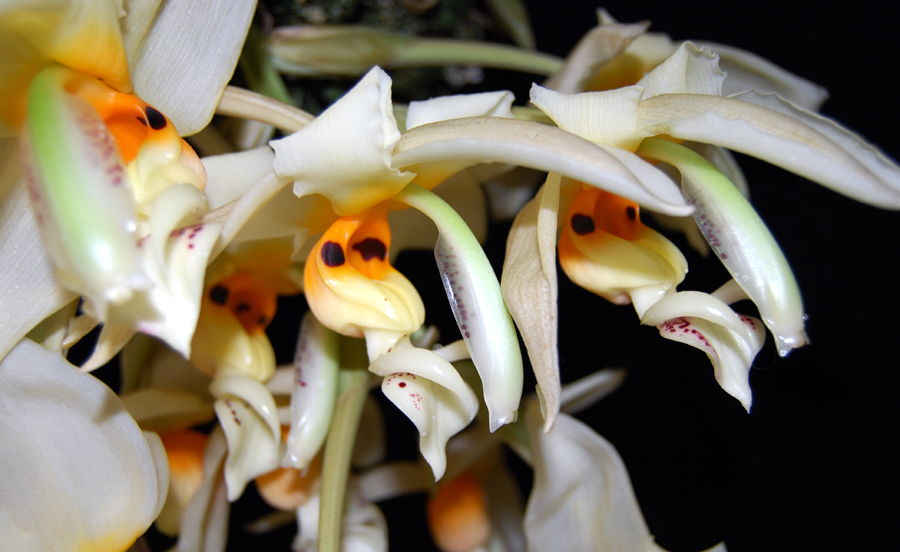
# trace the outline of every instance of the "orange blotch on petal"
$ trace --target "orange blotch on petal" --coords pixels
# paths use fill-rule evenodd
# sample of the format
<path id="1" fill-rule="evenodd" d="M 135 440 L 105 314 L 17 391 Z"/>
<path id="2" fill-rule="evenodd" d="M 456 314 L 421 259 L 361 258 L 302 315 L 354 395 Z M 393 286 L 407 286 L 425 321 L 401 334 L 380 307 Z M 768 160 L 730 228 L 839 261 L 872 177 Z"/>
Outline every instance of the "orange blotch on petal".
<path id="1" fill-rule="evenodd" d="M 163 533 L 170 536 L 175 536 L 180 532 L 181 524 L 181 515 L 203 480 L 203 457 L 208 438 L 205 434 L 190 429 L 164 433 L 160 435 L 168 459 L 170 474 L 169 490 L 165 505 L 156 521 L 157 528 Z"/>
<path id="2" fill-rule="evenodd" d="M 294 468 L 280 468 L 256 478 L 255 482 L 262 499 L 273 508 L 286 511 L 294 510 L 311 498 L 318 490 L 321 480 L 321 456 L 315 456 L 305 472 Z M 289 431 L 289 426 L 282 426 L 282 439 L 286 442 Z"/>
<path id="3" fill-rule="evenodd" d="M 430 531 L 438 547 L 444 552 L 469 552 L 483 546 L 489 538 L 491 528 L 483 489 L 479 482 L 469 474 L 462 474 L 450 482 L 439 487 L 435 495 L 428 500 L 427 514 Z"/>

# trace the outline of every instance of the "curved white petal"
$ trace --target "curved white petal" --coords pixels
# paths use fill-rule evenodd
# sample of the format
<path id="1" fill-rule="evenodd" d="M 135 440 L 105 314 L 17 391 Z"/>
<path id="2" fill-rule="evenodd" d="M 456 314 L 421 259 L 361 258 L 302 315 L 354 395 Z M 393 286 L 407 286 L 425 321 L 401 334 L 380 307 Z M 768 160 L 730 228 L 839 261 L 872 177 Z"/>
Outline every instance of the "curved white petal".
<path id="1" fill-rule="evenodd" d="M 268 145 L 251 150 L 206 157 L 201 159 L 207 174 L 207 183 L 204 190 L 210 209 L 216 209 L 241 197 L 264 174 L 273 167 L 275 156 L 273 150 Z"/>
<path id="2" fill-rule="evenodd" d="M 352 89 L 305 128 L 290 136 L 270 143 L 275 152 L 274 171 L 280 176 L 294 179 L 294 193 L 299 196 L 318 193 L 330 199 L 335 211 L 341 215 L 357 213 L 391 197 L 403 188 L 416 175 L 391 168 L 391 153 L 401 136 L 391 109 L 391 80 L 382 69 L 375 67 Z"/>
<path id="3" fill-rule="evenodd" d="M 636 86 L 643 88 L 641 99 L 645 99 L 662 94 L 685 93 L 715 95 L 721 95 L 722 86 L 726 76 L 718 66 L 718 56 L 712 53 L 708 49 L 696 47 L 692 42 L 685 42 L 678 47 L 675 52 L 638 82 Z"/>
<path id="4" fill-rule="evenodd" d="M 406 120 L 406 127 L 407 131 L 422 125 L 435 122 L 466 117 L 478 117 L 485 116 L 509 118 L 513 118 L 511 107 L 515 98 L 511 91 L 497 91 L 482 93 L 444 96 L 424 101 L 416 101 L 410 102 Z"/>
<path id="5" fill-rule="evenodd" d="M 436 480 L 441 479 L 446 467 L 446 442 L 454 435 L 466 427 L 474 417 L 478 409 L 478 401 L 470 387 L 465 383 L 451 364 L 434 353 L 425 349 L 409 348 L 390 353 L 377 359 L 370 365 L 369 370 L 385 378 L 382 384 L 382 391 L 418 427 L 420 434 L 420 450 L 432 468 Z"/>
<path id="6" fill-rule="evenodd" d="M 738 48 L 717 43 L 702 41 L 693 41 L 697 46 L 706 47 L 719 56 L 719 67 L 728 75 L 722 86 L 722 94 L 727 96 L 748 90 L 755 90 L 762 93 L 775 93 L 793 103 L 811 111 L 818 111 L 829 95 L 826 89 L 787 71 L 771 62 L 752 53 Z"/>
<path id="7" fill-rule="evenodd" d="M 287 440 L 287 450 L 281 466 L 304 470 L 320 450 L 328 433 L 337 396 L 339 365 L 339 336 L 321 324 L 310 311 L 303 318 L 294 359 L 294 383 L 291 398 L 291 428 Z"/>
<path id="8" fill-rule="evenodd" d="M 228 441 L 228 457 L 225 464 L 225 478 L 228 489 L 228 499 L 232 502 L 240 497 L 249 481 L 278 467 L 281 456 L 281 431 L 274 400 L 266 388 L 256 380 L 240 374 L 224 372 L 216 376 L 209 389 L 217 399 L 214 406 Z"/>
<path id="9" fill-rule="evenodd" d="M 440 236 L 435 246 L 435 256 L 453 314 L 483 383 L 485 402 L 488 408 L 492 431 L 507 423 L 515 422 L 522 391 L 523 372 L 521 355 L 513 324 L 504 302 L 496 276 L 482 249 L 459 215 L 435 195 L 413 184 L 404 189 L 395 199 L 413 206 L 429 216 L 439 228 Z"/>
<path id="10" fill-rule="evenodd" d="M 4 536 L 23 537 L 32 548 L 11 548 L 23 552 L 116 551 L 125 549 L 147 529 L 162 507 L 168 486 L 168 469 L 161 443 L 155 434 L 143 434 L 108 387 L 92 376 L 80 373 L 60 356 L 25 339 L 0 364 L 0 439 L 3 443 L 3 453 L 0 457 L 0 530 Z"/>
<path id="11" fill-rule="evenodd" d="M 568 550 L 591 551 L 613 550 L 632 551 L 647 551 L 651 546 L 652 538 L 638 506 L 625 466 L 613 446 L 583 423 L 563 413 L 559 413 L 553 432 L 543 433 L 541 415 L 535 405 L 530 405 L 526 414 L 527 427 L 531 443 L 534 472 L 534 485 L 526 507 L 524 526 L 529 550 L 538 551 Z"/>
<path id="12" fill-rule="evenodd" d="M 749 92 L 734 98 L 692 94 L 677 94 L 663 95 L 641 101 L 638 110 L 642 131 L 645 136 L 668 134 L 675 137 L 718 145 L 756 157 L 786 169 L 860 201 L 884 208 L 900 209 L 900 167 L 871 144 L 830 120 L 787 103 L 773 95 L 768 97 Z"/>
<path id="13" fill-rule="evenodd" d="M 222 429 L 216 428 L 210 435 L 204 454 L 203 463 L 203 481 L 186 507 L 181 520 L 181 531 L 176 547 L 177 552 L 224 552 L 227 540 L 230 510 L 225 478 L 223 472 L 223 464 L 228 448 Z"/>
<path id="14" fill-rule="evenodd" d="M 134 0 L 130 0 L 127 7 L 134 5 L 141 9 L 132 10 L 122 23 L 131 75 L 136 93 L 168 116 L 182 136 L 196 133 L 209 123 L 222 92 L 233 74 L 257 3 L 251 0 L 232 1 L 222 4 L 200 0 L 185 0 L 160 2 L 157 9 L 149 8 Z"/>
<path id="15" fill-rule="evenodd" d="M 439 173 L 444 171 L 438 162 L 467 160 L 472 164 L 484 162 L 508 163 L 550 172 L 555 172 L 630 199 L 652 210 L 674 215 L 688 215 L 692 210 L 684 202 L 677 187 L 662 173 L 656 170 L 653 182 L 643 182 L 610 153 L 584 139 L 554 127 L 533 122 L 491 117 L 474 117 L 440 122 L 418 127 L 404 134 L 395 148 L 392 162 L 394 167 L 415 170 L 418 178 L 431 179 L 435 164 Z"/>
<path id="16" fill-rule="evenodd" d="M 695 291 L 682 291 L 670 295 L 649 308 L 641 319 L 642 324 L 654 326 L 659 326 L 672 319 L 682 317 L 689 317 L 703 319 L 726 328 L 737 335 L 745 345 L 745 349 L 749 351 L 755 341 L 753 334 L 740 318 L 726 303 L 706 293 Z"/>
<path id="17" fill-rule="evenodd" d="M 560 382 L 558 352 L 558 339 L 556 253 L 557 216 L 559 204 L 560 175 L 550 174 L 536 197 L 524 207 L 516 217 L 507 240 L 506 254 L 501 274 L 501 289 L 506 303 L 526 346 L 537 381 L 542 410 L 545 420 L 544 431 L 550 431 L 559 410 Z"/>

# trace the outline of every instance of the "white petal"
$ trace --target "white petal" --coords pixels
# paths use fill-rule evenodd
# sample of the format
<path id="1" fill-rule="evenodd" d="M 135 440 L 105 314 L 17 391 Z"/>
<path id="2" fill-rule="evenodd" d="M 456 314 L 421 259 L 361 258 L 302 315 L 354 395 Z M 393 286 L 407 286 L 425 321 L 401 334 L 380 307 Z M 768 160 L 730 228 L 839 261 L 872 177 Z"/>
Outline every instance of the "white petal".
<path id="1" fill-rule="evenodd" d="M 108 387 L 92 376 L 80 373 L 60 356 L 26 340 L 20 343 L 0 364 L 0 439 L 4 444 L 4 452 L 0 457 L 0 467 L 5 474 L 0 485 L 0 525 L 5 538 L 11 525 L 13 537 L 26 535 L 37 548 L 15 548 L 26 551 L 118 551 L 126 548 L 145 531 L 161 509 L 168 485 L 168 470 L 161 444 L 155 434 L 143 434 Z"/>
<path id="2" fill-rule="evenodd" d="M 726 328 L 735 334 L 744 345 L 745 350 L 749 351 L 756 340 L 750 330 L 737 314 L 724 302 L 708 294 L 696 291 L 682 291 L 668 296 L 648 309 L 642 318 L 642 324 L 654 326 L 660 326 L 669 320 L 681 317 L 700 318 Z"/>
<path id="3" fill-rule="evenodd" d="M 507 241 L 506 255 L 501 273 L 501 288 L 505 301 L 525 343 L 537 381 L 542 410 L 545 420 L 544 431 L 551 431 L 559 407 L 560 383 L 558 353 L 558 340 L 556 252 L 557 215 L 559 204 L 560 175 L 550 174 L 537 196 L 527 204 L 515 219 Z"/>
<path id="4" fill-rule="evenodd" d="M 234 153 L 205 157 L 201 159 L 207 174 L 207 184 L 204 190 L 210 209 L 216 209 L 239 198 L 266 172 L 272 168 L 275 156 L 273 150 L 267 145 L 256 149 Z"/>
<path id="5" fill-rule="evenodd" d="M 203 481 L 195 493 L 182 515 L 181 530 L 177 544 L 177 552 L 224 552 L 228 534 L 230 507 L 222 464 L 228 450 L 226 440 L 221 429 L 215 428 L 211 434 L 203 457 Z"/>
<path id="6" fill-rule="evenodd" d="M 161 3 L 160 10 L 142 9 L 134 12 L 122 23 L 125 30 L 129 65 L 136 94 L 170 117 L 181 135 L 195 134 L 209 123 L 222 92 L 233 75 L 256 5 L 252 0 L 233 1 L 222 5 L 201 0 L 180 0 Z"/>
<path id="7" fill-rule="evenodd" d="M 376 66 L 358 84 L 309 125 L 291 136 L 269 143 L 276 152 L 274 168 L 277 175 L 294 179 L 294 193 L 300 196 L 317 193 L 331 199 L 335 212 L 341 215 L 357 213 L 391 197 L 406 185 L 416 175 L 391 168 L 391 153 L 401 136 L 391 109 L 391 81 L 385 72 Z"/>
<path id="8" fill-rule="evenodd" d="M 521 354 L 512 321 L 506 308 L 496 276 L 482 249 L 461 218 L 448 205 L 433 194 L 415 185 L 410 185 L 395 198 L 427 214 L 439 228 L 440 236 L 435 246 L 435 256 L 453 314 L 483 383 L 485 401 L 489 412 L 492 431 L 507 423 L 515 422 L 521 396 L 523 379 Z"/>
<path id="9" fill-rule="evenodd" d="M 430 351 L 423 349 L 409 348 L 384 355 L 373 362 L 368 369 L 374 373 L 385 377 L 381 390 L 418 427 L 420 434 L 420 450 L 432 468 L 436 480 L 441 479 L 446 467 L 446 444 L 449 439 L 468 425 L 474 417 L 478 409 L 478 399 L 450 363 Z"/>
<path id="10" fill-rule="evenodd" d="M 529 550 L 544 552 L 559 550 L 600 551 L 605 550 L 646 551 L 652 540 L 635 498 L 625 466 L 614 448 L 585 424 L 563 413 L 559 414 L 553 431 L 545 434 L 541 429 L 541 417 L 535 406 L 530 406 L 526 415 L 527 426 L 531 442 L 534 462 L 534 485 L 526 507 L 524 527 Z"/>
<path id="11" fill-rule="evenodd" d="M 791 73 L 751 52 L 723 44 L 701 41 L 695 41 L 696 46 L 708 48 L 719 56 L 719 66 L 727 75 L 722 88 L 722 94 L 727 96 L 748 90 L 755 90 L 762 93 L 776 93 L 783 98 L 810 111 L 818 111 L 829 95 L 826 89 L 809 81 Z"/>
<path id="12" fill-rule="evenodd" d="M 718 67 L 718 56 L 705 49 L 698 48 L 690 42 L 685 42 L 667 59 L 640 80 L 636 86 L 644 88 L 640 99 L 645 99 L 662 94 L 685 93 L 715 95 L 721 95 L 722 86 L 726 76 Z"/>
<path id="13" fill-rule="evenodd" d="M 766 97 L 750 92 L 735 98 L 688 94 L 662 95 L 641 102 L 638 110 L 644 135 L 668 134 L 675 137 L 718 145 L 756 157 L 796 173 L 860 201 L 886 208 L 900 208 L 900 167 L 871 144 L 832 121 L 789 104 L 773 96 Z"/>
<path id="14" fill-rule="evenodd" d="M 0 321 L 0 360 L 4 357 L 26 333 L 43 320 L 77 297 L 75 293 L 62 287 L 56 278 L 53 265 L 45 250 L 31 210 L 24 182 L 18 179 L 18 149 L 15 145 L 16 139 L 1 139 L 0 144 L 0 234 L 3 238 L 0 242 L 0 258 L 5 259 L 0 265 L 0 300 L 4 306 Z"/>
<path id="15" fill-rule="evenodd" d="M 511 107 L 515 97 L 510 91 L 497 91 L 474 94 L 456 95 L 439 97 L 424 101 L 416 101 L 410 102 L 406 120 L 406 129 L 410 130 L 420 125 L 446 120 L 467 117 L 491 116 L 496 117 L 513 118 Z"/>
<path id="16" fill-rule="evenodd" d="M 562 389 L 560 400 L 562 410 L 568 414 L 573 415 L 591 406 L 617 389 L 623 382 L 625 378 L 625 369 L 603 369 L 566 385 Z"/>
<path id="17" fill-rule="evenodd" d="M 287 439 L 287 450 L 281 466 L 304 470 L 321 449 L 329 430 L 337 395 L 340 356 L 339 351 L 339 336 L 318 322 L 311 312 L 307 312 L 303 319 L 294 357 L 294 383 L 291 398 L 291 429 Z"/>

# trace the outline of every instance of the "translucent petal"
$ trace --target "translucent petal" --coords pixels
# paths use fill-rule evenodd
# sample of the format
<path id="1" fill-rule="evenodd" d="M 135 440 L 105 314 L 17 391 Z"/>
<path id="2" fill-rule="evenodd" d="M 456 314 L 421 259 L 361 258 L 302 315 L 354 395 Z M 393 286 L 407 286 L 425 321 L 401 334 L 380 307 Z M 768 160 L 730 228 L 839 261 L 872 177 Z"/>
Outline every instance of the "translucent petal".
<path id="1" fill-rule="evenodd" d="M 5 475 L 0 483 L 0 527 L 4 535 L 25 536 L 35 548 L 14 548 L 18 550 L 79 551 L 83 550 L 115 552 L 126 548 L 147 529 L 162 507 L 168 485 L 168 468 L 159 438 L 154 434 L 143 434 L 108 387 L 92 376 L 80 373 L 60 356 L 25 339 L 0 364 L 0 438 L 5 445 L 0 464 Z"/>
<path id="2" fill-rule="evenodd" d="M 721 71 L 718 65 L 718 56 L 705 49 L 698 48 L 692 42 L 685 42 L 668 58 L 640 80 L 636 86 L 643 88 L 641 99 L 645 99 L 662 94 L 685 93 L 714 95 L 719 96 L 726 77 L 725 73 Z"/>
<path id="3" fill-rule="evenodd" d="M 559 175 L 551 174 L 536 197 L 524 207 L 515 220 L 507 240 L 506 254 L 502 270 L 501 289 L 508 308 L 523 338 L 537 379 L 543 414 L 545 418 L 544 431 L 551 431 L 559 407 L 560 385 L 558 350 L 558 332 L 556 256 L 557 215 L 559 200 Z"/>

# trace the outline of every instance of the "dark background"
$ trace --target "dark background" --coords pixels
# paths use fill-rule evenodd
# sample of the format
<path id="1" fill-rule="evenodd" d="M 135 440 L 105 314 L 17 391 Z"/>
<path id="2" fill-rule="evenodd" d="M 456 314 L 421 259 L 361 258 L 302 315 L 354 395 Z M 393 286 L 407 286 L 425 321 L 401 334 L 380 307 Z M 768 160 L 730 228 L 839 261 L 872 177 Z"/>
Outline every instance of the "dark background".
<path id="1" fill-rule="evenodd" d="M 750 375 L 754 404 L 750 415 L 716 384 L 711 365 L 701 351 L 661 339 L 654 328 L 641 327 L 631 307 L 615 307 L 573 285 L 560 273 L 560 358 L 564 383 L 603 367 L 626 367 L 629 373 L 621 389 L 579 416 L 615 445 L 627 465 L 640 506 L 659 545 L 673 552 L 697 552 L 724 540 L 730 551 L 827 550 L 887 549 L 898 521 L 896 463 L 890 445 L 896 440 L 898 372 L 895 320 L 899 305 L 894 257 L 900 215 L 863 205 L 755 159 L 739 157 L 750 184 L 753 203 L 778 240 L 794 270 L 804 296 L 811 344 L 782 359 L 773 352 L 770 335 Z M 652 20 L 652 31 L 668 33 L 674 39 L 702 39 L 744 48 L 828 88 L 832 95 L 822 112 L 865 136 L 894 158 L 900 156 L 895 130 L 900 121 L 894 85 L 897 62 L 895 19 L 867 0 L 837 11 L 784 2 L 608 2 L 605 7 L 621 22 Z M 562 57 L 596 21 L 592 1 L 548 2 L 527 1 L 539 49 Z M 439 325 L 449 343 L 456 333 L 430 251 L 402 254 L 396 266 L 414 282 L 426 302 L 427 322 Z M 425 528 L 423 494 L 384 502 L 393 550 L 433 550 Z M 701 259 L 678 237 L 671 237 L 687 255 L 691 271 L 681 288 L 712 292 L 728 278 L 716 258 Z M 413 459 L 416 454 L 416 430 L 387 403 L 391 456 Z M 236 522 L 229 550 L 258 549 L 287 550 L 295 528 L 286 528 L 266 536 L 247 537 Z M 306 303 L 299 298 L 282 301 L 278 317 L 288 339 L 272 334 L 283 360 L 290 360 L 292 341 Z M 509 88 L 523 104 L 533 77 L 487 70 L 485 82 L 461 92 Z M 258 515 L 260 504 L 251 490 L 234 508 L 233 519 L 244 522 Z M 486 248 L 499 267 L 509 225 L 495 225 Z M 510 455 L 525 487 L 530 484 L 528 471 Z M 533 377 L 526 379 L 526 390 L 534 389 Z"/>

